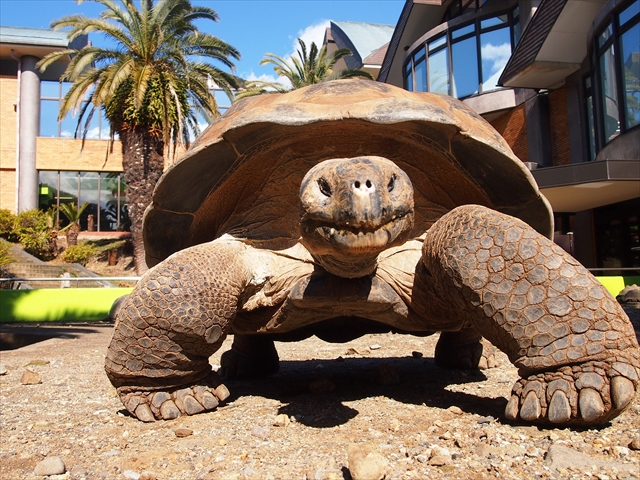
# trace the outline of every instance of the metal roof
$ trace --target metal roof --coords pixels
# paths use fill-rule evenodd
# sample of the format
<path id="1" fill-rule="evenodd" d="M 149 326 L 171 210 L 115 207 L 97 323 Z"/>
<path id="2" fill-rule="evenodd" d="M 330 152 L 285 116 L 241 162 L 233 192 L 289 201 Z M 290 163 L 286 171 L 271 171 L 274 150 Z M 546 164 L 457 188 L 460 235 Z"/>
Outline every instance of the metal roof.
<path id="1" fill-rule="evenodd" d="M 396 26 L 390 25 L 365 23 L 344 21 L 337 22 L 331 21 L 331 33 L 338 46 L 349 48 L 360 65 L 362 65 L 363 60 L 381 47 L 389 42 Z"/>
<path id="2" fill-rule="evenodd" d="M 41 29 L 20 27 L 0 26 L 0 44 L 33 45 L 51 47 L 66 48 L 68 44 L 68 32 L 64 31 L 56 31 L 49 29 Z"/>

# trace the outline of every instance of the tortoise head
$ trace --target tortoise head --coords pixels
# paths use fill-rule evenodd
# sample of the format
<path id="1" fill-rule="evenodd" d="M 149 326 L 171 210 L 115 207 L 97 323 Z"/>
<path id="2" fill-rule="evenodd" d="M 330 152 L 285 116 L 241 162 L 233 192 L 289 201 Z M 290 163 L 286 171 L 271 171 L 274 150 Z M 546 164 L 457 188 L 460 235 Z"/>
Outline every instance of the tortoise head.
<path id="1" fill-rule="evenodd" d="M 391 161 L 385 158 L 372 156 L 335 159 L 323 161 L 312 168 L 303 179 L 300 187 L 302 242 L 319 264 L 329 272 L 342 277 L 355 278 L 371 274 L 376 268 L 378 254 L 391 247 L 404 243 L 409 236 L 413 226 L 414 211 L 413 188 L 408 175 Z"/>

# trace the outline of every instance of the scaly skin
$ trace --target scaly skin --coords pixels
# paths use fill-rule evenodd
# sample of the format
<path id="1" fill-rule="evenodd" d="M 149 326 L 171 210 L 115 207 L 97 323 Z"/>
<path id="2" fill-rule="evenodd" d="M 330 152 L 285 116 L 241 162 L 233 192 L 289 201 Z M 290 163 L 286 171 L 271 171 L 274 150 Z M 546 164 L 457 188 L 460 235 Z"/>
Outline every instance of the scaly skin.
<path id="1" fill-rule="evenodd" d="M 507 354 L 523 378 L 516 383 L 505 413 L 508 419 L 544 424 L 567 425 L 593 425 L 602 424 L 620 413 L 630 404 L 638 388 L 640 368 L 640 355 L 634 330 L 622 308 L 590 273 L 562 249 L 519 220 L 480 206 L 466 205 L 455 209 L 437 221 L 427 233 L 423 249 L 423 260 L 440 290 L 478 330 L 487 339 Z"/>
<path id="2" fill-rule="evenodd" d="M 228 243 L 220 242 L 215 249 L 207 244 L 196 246 L 177 253 L 147 273 L 125 301 L 117 315 L 114 335 L 108 350 L 105 367 L 107 374 L 128 411 L 141 420 L 170 419 L 214 409 L 230 395 L 207 360 L 220 346 L 228 333 L 230 324 L 235 315 L 238 296 L 245 289 L 247 276 L 242 259 L 242 245 L 236 242 Z"/>

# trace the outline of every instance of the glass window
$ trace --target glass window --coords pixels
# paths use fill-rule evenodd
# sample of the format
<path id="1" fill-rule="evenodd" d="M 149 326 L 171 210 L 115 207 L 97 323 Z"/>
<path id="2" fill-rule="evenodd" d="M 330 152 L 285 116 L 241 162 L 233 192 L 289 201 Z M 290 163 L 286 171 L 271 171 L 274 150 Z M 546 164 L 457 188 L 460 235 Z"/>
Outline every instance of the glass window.
<path id="1" fill-rule="evenodd" d="M 599 36 L 598 39 L 598 43 L 599 47 L 602 47 L 608 40 L 613 35 L 613 31 L 612 26 L 610 23 L 605 29 Z"/>
<path id="2" fill-rule="evenodd" d="M 58 194 L 57 181 L 58 176 L 56 171 L 39 171 L 39 209 L 46 211 L 53 207 L 55 207 L 57 203 L 57 192 Z"/>
<path id="3" fill-rule="evenodd" d="M 406 65 L 405 70 L 405 86 L 406 90 L 411 91 L 413 91 L 413 81 L 412 68 L 412 64 L 410 60 Z"/>
<path id="4" fill-rule="evenodd" d="M 589 152 L 589 160 L 595 160 L 596 152 L 596 144 L 595 133 L 594 118 L 593 99 L 590 94 L 586 99 L 587 116 L 587 120 Z"/>
<path id="5" fill-rule="evenodd" d="M 52 81 L 41 81 L 40 87 L 41 89 L 41 98 L 48 98 L 57 100 L 60 96 L 60 83 Z"/>
<path id="6" fill-rule="evenodd" d="M 625 126 L 628 129 L 640 124 L 640 23 L 637 24 L 625 32 L 621 37 L 621 45 L 622 75 L 624 90 L 624 104 Z M 636 7 L 640 6 L 640 2 L 635 2 Z"/>
<path id="7" fill-rule="evenodd" d="M 443 49 L 436 53 L 428 56 L 429 66 L 429 76 L 428 91 L 435 93 L 448 94 L 449 92 L 449 76 L 448 53 L 446 49 Z"/>
<path id="8" fill-rule="evenodd" d="M 431 52 L 446 44 L 446 35 L 442 36 L 429 42 L 428 44 L 429 52 Z"/>
<path id="9" fill-rule="evenodd" d="M 508 22 L 508 14 L 500 15 L 486 19 L 481 21 L 481 29 L 483 29 L 495 26 L 507 24 Z"/>
<path id="10" fill-rule="evenodd" d="M 58 100 L 40 100 L 40 119 L 39 136 L 44 137 L 58 137 L 58 123 L 57 118 L 59 110 L 59 104 Z"/>
<path id="11" fill-rule="evenodd" d="M 478 93 L 479 82 L 478 75 L 477 37 L 473 36 L 465 40 L 452 44 L 452 59 L 453 73 L 452 86 L 453 90 L 452 95 L 457 98 L 463 98 Z"/>
<path id="12" fill-rule="evenodd" d="M 90 204 L 82 214 L 80 221 L 81 230 L 94 231 L 99 229 L 97 224 L 98 220 L 99 206 L 99 189 L 100 191 L 99 180 L 100 177 L 98 172 L 80 172 L 80 195 L 77 203 L 82 206 L 85 202 Z M 90 214 L 92 217 L 91 222 L 89 218 Z"/>
<path id="13" fill-rule="evenodd" d="M 482 33 L 480 36 L 481 47 L 482 75 L 482 91 L 485 92 L 499 87 L 497 83 L 504 68 L 511 55 L 510 33 L 508 28 L 503 28 L 498 30 Z"/>
<path id="14" fill-rule="evenodd" d="M 474 32 L 475 30 L 475 23 L 474 23 L 472 24 L 471 24 L 453 31 L 452 34 L 452 38 L 455 39 Z"/>
<path id="15" fill-rule="evenodd" d="M 617 95 L 614 54 L 613 44 L 600 56 L 600 85 L 602 94 L 601 103 L 602 110 L 604 114 L 604 141 L 607 143 L 614 138 L 619 135 L 619 121 Z"/>
<path id="16" fill-rule="evenodd" d="M 637 0 L 619 14 L 619 22 L 621 26 L 622 26 L 640 12 L 640 0 Z"/>
<path id="17" fill-rule="evenodd" d="M 426 61 L 423 56 L 415 65 L 414 69 L 415 73 L 415 91 L 422 92 L 428 91 L 427 86 L 427 76 Z"/>

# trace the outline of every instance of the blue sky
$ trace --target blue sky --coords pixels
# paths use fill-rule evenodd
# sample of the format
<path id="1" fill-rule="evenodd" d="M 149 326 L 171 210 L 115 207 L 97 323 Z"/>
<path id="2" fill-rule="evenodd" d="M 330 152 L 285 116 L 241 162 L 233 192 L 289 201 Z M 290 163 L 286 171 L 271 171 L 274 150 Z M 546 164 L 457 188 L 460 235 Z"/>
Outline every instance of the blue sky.
<path id="1" fill-rule="evenodd" d="M 232 45 L 240 51 L 242 58 L 236 65 L 236 73 L 243 78 L 274 80 L 272 67 L 262 67 L 258 64 L 266 52 L 281 56 L 286 56 L 295 52 L 294 45 L 297 37 L 301 37 L 308 44 L 313 40 L 320 45 L 328 20 L 375 23 L 395 25 L 405 2 L 401 0 L 192 0 L 192 4 L 208 6 L 216 11 L 221 19 L 218 23 L 204 22 L 198 26 Z M 70 14 L 80 13 L 96 17 L 103 8 L 98 4 L 89 1 L 78 5 L 75 0 L 0 0 L 0 24 L 4 26 L 16 26 L 40 28 L 48 28 L 51 21 Z M 89 35 L 94 43 L 99 43 L 98 35 Z"/>

